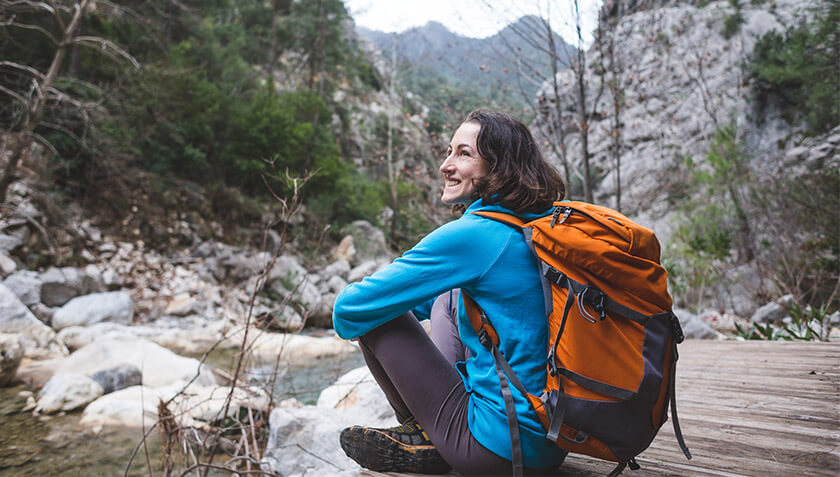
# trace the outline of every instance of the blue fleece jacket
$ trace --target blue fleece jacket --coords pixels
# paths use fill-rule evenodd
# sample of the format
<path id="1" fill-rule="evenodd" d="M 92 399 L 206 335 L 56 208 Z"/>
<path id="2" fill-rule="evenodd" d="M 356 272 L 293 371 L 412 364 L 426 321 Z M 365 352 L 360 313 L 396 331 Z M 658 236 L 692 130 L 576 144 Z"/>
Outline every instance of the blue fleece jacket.
<path id="1" fill-rule="evenodd" d="M 539 395 L 545 383 L 548 331 L 538 265 L 520 230 L 471 213 L 477 211 L 512 212 L 498 205 L 484 205 L 480 200 L 473 203 L 462 217 L 435 230 L 387 267 L 359 282 L 348 285 L 336 299 L 333 317 L 334 327 L 339 336 L 346 339 L 356 338 L 412 309 L 420 319 L 428 318 L 428 303 L 445 291 L 460 288 L 470 295 L 483 309 L 500 336 L 500 348 L 528 392 Z M 511 449 L 504 404 L 492 355 L 482 346 L 467 317 L 463 301 L 458 299 L 459 332 L 462 342 L 470 350 L 471 358 L 456 364 L 469 394 L 468 423 L 473 436 L 485 447 L 500 456 L 511 460 Z M 559 464 L 566 453 L 545 439 L 545 433 L 537 417 L 526 400 L 515 388 L 511 387 L 519 420 L 524 463 L 528 467 L 543 468 Z M 520 216 L 528 221 L 551 212 Z"/>

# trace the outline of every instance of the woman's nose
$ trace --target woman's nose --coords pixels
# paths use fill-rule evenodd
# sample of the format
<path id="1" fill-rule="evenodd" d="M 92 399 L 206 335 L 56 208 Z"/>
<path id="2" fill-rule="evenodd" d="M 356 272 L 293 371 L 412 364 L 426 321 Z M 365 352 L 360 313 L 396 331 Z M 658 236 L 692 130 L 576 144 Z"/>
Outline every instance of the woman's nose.
<path id="1" fill-rule="evenodd" d="M 451 160 L 452 156 L 452 155 L 448 156 L 447 156 L 439 168 L 440 172 L 445 173 L 450 171 L 453 170 L 453 165 Z"/>

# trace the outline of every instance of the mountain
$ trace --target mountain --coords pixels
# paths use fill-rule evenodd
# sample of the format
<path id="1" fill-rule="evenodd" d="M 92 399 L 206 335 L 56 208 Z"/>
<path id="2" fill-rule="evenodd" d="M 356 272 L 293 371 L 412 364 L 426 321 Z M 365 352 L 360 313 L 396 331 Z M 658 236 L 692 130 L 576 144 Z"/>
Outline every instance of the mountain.
<path id="1" fill-rule="evenodd" d="M 444 25 L 434 22 L 399 33 L 388 33 L 357 27 L 358 33 L 372 40 L 382 52 L 385 58 L 389 60 L 395 46 L 401 73 L 422 76 L 466 92 L 473 93 L 482 100 L 487 100 L 495 106 L 519 109 L 532 102 L 542 82 L 552 71 L 546 47 L 545 29 L 538 17 L 524 16 L 488 38 L 478 39 L 461 36 L 448 30 Z M 563 42 L 559 35 L 553 33 L 560 64 L 558 69 L 566 69 L 565 59 L 575 51 L 573 47 Z M 428 93 L 428 88 L 408 88 L 421 95 Z"/>

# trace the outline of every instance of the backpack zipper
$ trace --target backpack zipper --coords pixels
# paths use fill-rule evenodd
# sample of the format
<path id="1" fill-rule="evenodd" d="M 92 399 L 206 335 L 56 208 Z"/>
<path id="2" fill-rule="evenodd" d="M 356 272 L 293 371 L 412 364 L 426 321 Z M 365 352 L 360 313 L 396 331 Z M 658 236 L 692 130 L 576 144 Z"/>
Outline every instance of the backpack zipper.
<path id="1" fill-rule="evenodd" d="M 559 223 L 559 224 L 563 224 L 573 211 L 571 207 L 558 206 L 554 208 L 551 222 L 549 227 L 554 227 L 558 223 L 558 219 L 562 210 L 563 216 Z"/>

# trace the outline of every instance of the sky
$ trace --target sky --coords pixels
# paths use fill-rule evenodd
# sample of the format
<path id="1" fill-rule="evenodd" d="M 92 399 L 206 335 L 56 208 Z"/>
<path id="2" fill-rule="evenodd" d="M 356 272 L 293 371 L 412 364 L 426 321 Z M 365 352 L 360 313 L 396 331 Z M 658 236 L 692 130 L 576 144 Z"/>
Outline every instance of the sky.
<path id="1" fill-rule="evenodd" d="M 441 23 L 449 30 L 459 35 L 476 38 L 491 36 L 506 25 L 527 14 L 535 14 L 549 18 L 554 29 L 570 44 L 575 44 L 576 38 L 571 0 L 419 0 L 343 0 L 356 24 L 370 29 L 388 32 L 399 32 L 434 21 Z M 583 20 L 582 33 L 585 45 L 589 45 L 592 40 L 591 32 L 595 27 L 598 9 L 603 0 L 579 0 Z"/>

